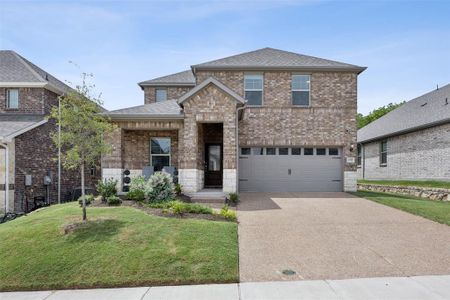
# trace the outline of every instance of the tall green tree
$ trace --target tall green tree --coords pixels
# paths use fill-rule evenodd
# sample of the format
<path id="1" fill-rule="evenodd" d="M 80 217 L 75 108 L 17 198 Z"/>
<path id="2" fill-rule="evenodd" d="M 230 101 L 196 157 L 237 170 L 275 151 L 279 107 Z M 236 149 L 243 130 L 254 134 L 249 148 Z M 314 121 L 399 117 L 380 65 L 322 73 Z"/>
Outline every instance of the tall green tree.
<path id="1" fill-rule="evenodd" d="M 81 176 L 82 208 L 82 214 L 83 222 L 87 220 L 86 210 L 85 187 L 85 168 L 96 164 L 102 155 L 111 151 L 111 147 L 103 140 L 103 135 L 113 130 L 114 126 L 107 117 L 101 114 L 101 104 L 100 95 L 96 96 L 92 94 L 95 86 L 87 82 L 88 77 L 92 77 L 92 74 L 82 73 L 82 82 L 65 95 L 59 98 L 60 103 L 60 107 L 53 107 L 49 117 L 55 120 L 61 127 L 61 132 L 59 136 L 58 130 L 51 133 L 52 140 L 57 147 L 61 147 L 61 160 L 64 168 L 70 170 L 79 170 Z"/>
<path id="2" fill-rule="evenodd" d="M 357 114 L 357 119 L 358 129 L 359 129 L 378 119 L 393 110 L 405 103 L 405 101 L 398 103 L 390 103 L 387 105 L 375 109 L 365 116 L 360 113 Z"/>

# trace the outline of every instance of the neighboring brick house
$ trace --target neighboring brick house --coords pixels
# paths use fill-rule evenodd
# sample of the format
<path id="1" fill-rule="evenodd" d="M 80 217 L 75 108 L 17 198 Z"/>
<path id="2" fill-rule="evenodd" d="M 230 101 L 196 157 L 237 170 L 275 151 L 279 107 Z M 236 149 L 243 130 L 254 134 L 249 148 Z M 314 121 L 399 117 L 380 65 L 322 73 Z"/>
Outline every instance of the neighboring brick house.
<path id="1" fill-rule="evenodd" d="M 117 178 L 121 182 L 124 170 L 129 170 L 132 176 L 142 173 L 144 167 L 152 165 L 156 171 L 168 165 L 177 167 L 179 180 L 185 192 L 196 192 L 209 187 L 222 189 L 224 193 L 242 191 L 356 191 L 356 144 L 357 76 L 366 68 L 357 66 L 269 48 L 258 50 L 192 66 L 190 70 L 138 83 L 144 92 L 144 105 L 111 111 L 107 114 L 120 126 L 114 133 L 107 138 L 114 147 L 113 152 L 102 158 L 103 178 Z"/>
<path id="2" fill-rule="evenodd" d="M 0 52 L 0 211 L 25 211 L 33 208 L 34 197 L 43 196 L 51 203 L 57 202 L 58 180 L 57 150 L 50 139 L 50 133 L 56 130 L 55 122 L 44 117 L 50 113 L 51 108 L 58 105 L 58 96 L 68 91 L 69 87 L 51 75 L 14 52 L 5 50 Z M 62 200 L 68 197 L 73 188 L 80 185 L 79 174 L 75 171 L 67 171 L 63 169 L 61 179 L 61 190 Z M 87 185 L 93 187 L 94 182 L 100 178 L 100 170 L 87 170 Z M 44 176 L 49 176 L 51 180 L 50 185 L 44 185 Z M 32 182 L 25 182 L 26 175 L 32 175 L 27 177 Z M 6 162 L 7 155 L 9 163 L 7 167 Z M 5 185 L 9 178 L 9 186 Z"/>
<path id="3" fill-rule="evenodd" d="M 358 133 L 358 177 L 366 179 L 397 180 L 407 179 L 418 180 L 450 180 L 450 84 L 425 94 L 406 103 L 377 120 L 360 129 Z"/>

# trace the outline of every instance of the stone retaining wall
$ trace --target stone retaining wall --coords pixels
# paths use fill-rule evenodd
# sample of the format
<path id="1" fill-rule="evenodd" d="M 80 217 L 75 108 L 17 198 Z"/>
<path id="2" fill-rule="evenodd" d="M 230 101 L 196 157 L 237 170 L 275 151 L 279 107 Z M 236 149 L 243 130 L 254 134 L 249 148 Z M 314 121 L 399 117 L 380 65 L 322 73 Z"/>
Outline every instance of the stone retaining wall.
<path id="1" fill-rule="evenodd" d="M 436 188 L 419 187 L 411 186 L 393 186 L 370 184 L 358 184 L 358 190 L 379 192 L 392 193 L 407 195 L 441 201 L 450 201 L 450 189 Z"/>

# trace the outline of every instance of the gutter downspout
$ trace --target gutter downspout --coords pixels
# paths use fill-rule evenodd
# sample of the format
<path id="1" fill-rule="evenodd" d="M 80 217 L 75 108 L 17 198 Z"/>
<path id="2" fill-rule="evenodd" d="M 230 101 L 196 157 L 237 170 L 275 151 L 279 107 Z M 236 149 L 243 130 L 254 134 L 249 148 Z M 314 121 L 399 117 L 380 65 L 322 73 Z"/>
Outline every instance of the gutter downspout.
<path id="1" fill-rule="evenodd" d="M 5 211 L 6 213 L 9 212 L 9 151 L 8 144 L 0 142 L 0 146 L 4 147 L 5 149 L 5 193 Z"/>
<path id="2" fill-rule="evenodd" d="M 239 111 L 244 110 L 246 107 L 245 103 L 243 106 L 237 108 L 236 111 L 236 155 L 236 192 L 238 195 L 239 191 Z"/>

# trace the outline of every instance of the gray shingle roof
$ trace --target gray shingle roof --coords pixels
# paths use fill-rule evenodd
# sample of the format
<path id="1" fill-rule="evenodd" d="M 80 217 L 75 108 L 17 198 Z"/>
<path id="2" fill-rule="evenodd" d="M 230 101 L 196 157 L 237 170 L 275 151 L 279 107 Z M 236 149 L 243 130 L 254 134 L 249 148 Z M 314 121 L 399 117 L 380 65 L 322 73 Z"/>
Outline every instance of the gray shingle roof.
<path id="1" fill-rule="evenodd" d="M 417 130 L 423 128 L 429 127 L 443 123 L 450 122 L 450 84 L 409 101 L 398 108 L 390 112 L 377 120 L 358 130 L 357 139 L 359 143 L 366 142 Z M 445 104 L 447 98 L 448 104 Z"/>
<path id="2" fill-rule="evenodd" d="M 70 87 L 53 76 L 29 61 L 13 51 L 9 50 L 0 50 L 0 83 L 37 83 L 35 84 L 41 83 L 62 93 L 70 90 Z"/>
<path id="3" fill-rule="evenodd" d="M 195 84 L 195 78 L 191 70 L 187 70 L 181 72 L 149 80 L 145 81 L 139 83 L 140 86 L 162 86 L 173 85 L 194 86 Z"/>
<path id="4" fill-rule="evenodd" d="M 18 133 L 22 132 L 23 130 L 35 128 L 33 126 L 40 125 L 38 124 L 45 121 L 44 115 L 18 115 L 0 114 L 0 139 L 8 137 L 14 137 Z"/>
<path id="5" fill-rule="evenodd" d="M 183 113 L 181 107 L 178 105 L 177 100 L 167 100 L 165 101 L 137 106 L 121 109 L 111 111 L 104 113 L 113 119 L 141 118 L 183 118 Z"/>
<path id="6" fill-rule="evenodd" d="M 232 56 L 195 65 L 191 66 L 194 70 L 199 69 L 275 69 L 331 70 L 343 70 L 361 72 L 366 68 L 354 65 L 295 53 L 271 48 L 265 48 Z"/>

